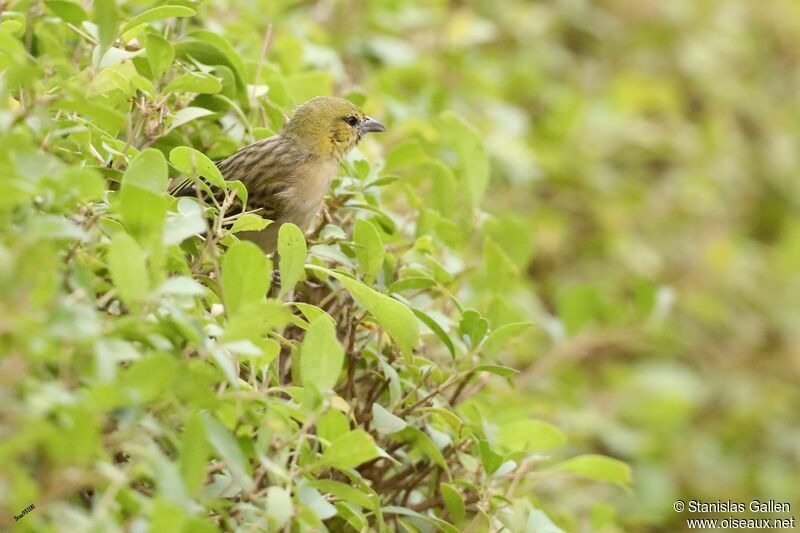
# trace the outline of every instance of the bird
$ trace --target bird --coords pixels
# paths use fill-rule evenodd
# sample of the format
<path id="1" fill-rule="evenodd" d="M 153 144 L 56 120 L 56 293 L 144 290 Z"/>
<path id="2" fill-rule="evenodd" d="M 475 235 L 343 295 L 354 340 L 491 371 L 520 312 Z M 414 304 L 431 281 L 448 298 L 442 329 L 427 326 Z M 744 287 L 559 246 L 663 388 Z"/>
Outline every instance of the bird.
<path id="1" fill-rule="evenodd" d="M 255 211 L 263 217 L 274 222 L 262 230 L 238 232 L 237 237 L 256 243 L 266 254 L 275 252 L 280 225 L 292 222 L 304 232 L 308 230 L 322 208 L 330 183 L 336 175 L 340 163 L 367 133 L 387 131 L 386 126 L 365 114 L 355 103 L 343 98 L 327 96 L 318 96 L 299 105 L 279 133 L 246 146 L 215 164 L 226 180 L 240 180 L 248 192 L 247 205 L 240 208 Z M 171 190 L 173 196 L 194 196 L 196 184 L 190 180 L 184 180 Z"/>

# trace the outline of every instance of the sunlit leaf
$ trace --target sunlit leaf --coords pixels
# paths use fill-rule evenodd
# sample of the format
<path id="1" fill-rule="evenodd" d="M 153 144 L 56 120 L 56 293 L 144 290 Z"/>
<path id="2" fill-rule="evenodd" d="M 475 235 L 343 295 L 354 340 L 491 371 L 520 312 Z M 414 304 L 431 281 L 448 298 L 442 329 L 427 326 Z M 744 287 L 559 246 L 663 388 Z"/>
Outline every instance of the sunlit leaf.
<path id="1" fill-rule="evenodd" d="M 206 224 L 204 218 L 202 209 L 196 201 L 186 198 L 182 198 L 178 203 L 177 213 L 172 213 L 168 215 L 164 226 L 163 243 L 167 245 L 179 244 L 184 240 L 192 236 L 203 232 L 206 228 Z"/>
<path id="2" fill-rule="evenodd" d="M 440 490 L 446 507 L 452 518 L 453 522 L 457 524 L 464 520 L 465 514 L 465 503 L 460 493 L 453 485 L 446 483 L 442 483 L 440 486 Z"/>
<path id="3" fill-rule="evenodd" d="M 222 261 L 222 285 L 229 313 L 234 314 L 246 305 L 263 301 L 271 282 L 270 266 L 266 257 L 260 248 L 251 242 L 241 241 L 234 244 L 229 248 Z"/>
<path id="4" fill-rule="evenodd" d="M 355 252 L 361 269 L 365 275 L 365 278 L 368 282 L 375 277 L 382 265 L 385 251 L 382 240 L 379 233 L 371 223 L 365 220 L 357 219 L 354 226 L 353 235 L 355 246 Z"/>
<path id="5" fill-rule="evenodd" d="M 480 372 L 485 371 L 505 378 L 509 378 L 519 373 L 516 369 L 495 364 L 485 364 L 481 365 L 478 365 L 471 370 L 475 372 Z"/>
<path id="6" fill-rule="evenodd" d="M 189 122 L 206 116 L 214 114 L 214 112 L 205 108 L 195 107 L 186 107 L 176 112 L 169 126 L 169 132 Z M 169 160 L 172 160 L 171 156 Z"/>
<path id="7" fill-rule="evenodd" d="M 432 461 L 443 469 L 449 476 L 449 467 L 441 452 L 430 438 L 430 437 L 420 430 L 410 426 L 408 426 L 399 432 L 392 435 L 392 438 L 409 443 L 418 449 Z"/>
<path id="8" fill-rule="evenodd" d="M 212 94 L 222 91 L 222 84 L 217 78 L 209 74 L 198 72 L 190 72 L 179 76 L 172 80 L 163 90 L 164 93 L 176 92 L 180 93 L 182 92 L 205 93 Z"/>
<path id="9" fill-rule="evenodd" d="M 307 254 L 307 250 L 305 237 L 302 232 L 296 225 L 289 223 L 285 223 L 280 226 L 278 237 L 278 244 L 277 246 L 280 257 L 279 267 L 281 280 L 281 291 L 285 293 L 293 289 L 298 282 L 303 278 L 304 272 L 304 266 Z"/>
<path id="10" fill-rule="evenodd" d="M 469 346 L 473 348 L 478 346 L 486 335 L 489 325 L 488 321 L 475 311 L 469 310 L 463 313 L 459 326 L 460 331 L 469 341 Z"/>
<path id="11" fill-rule="evenodd" d="M 45 0 L 45 5 L 63 20 L 74 25 L 79 25 L 89 17 L 81 5 L 73 1 L 51 0 Z"/>
<path id="12" fill-rule="evenodd" d="M 108 250 L 108 262 L 112 280 L 122 299 L 129 305 L 134 305 L 144 300 L 149 292 L 150 280 L 144 256 L 144 252 L 137 242 L 127 234 L 119 233 L 113 237 Z"/>
<path id="13" fill-rule="evenodd" d="M 174 59 L 174 51 L 171 43 L 159 35 L 153 34 L 148 34 L 145 41 L 146 55 L 154 80 L 158 80 L 171 66 Z"/>
<path id="14" fill-rule="evenodd" d="M 301 356 L 300 360 L 302 381 L 304 385 L 313 385 L 320 391 L 331 389 L 336 383 L 344 361 L 344 351 L 336 336 L 335 326 L 322 316 L 312 322 L 305 334 L 301 350 Z"/>
<path id="15" fill-rule="evenodd" d="M 406 421 L 398 417 L 377 403 L 373 403 L 372 408 L 372 418 L 374 427 L 377 432 L 385 435 L 397 432 L 402 430 L 408 426 Z"/>
<path id="16" fill-rule="evenodd" d="M 259 231 L 267 227 L 271 222 L 271 221 L 264 219 L 257 215 L 247 213 L 249 214 L 244 214 L 235 220 L 233 225 L 230 230 L 231 233 L 236 233 L 242 231 Z"/>
<path id="17" fill-rule="evenodd" d="M 404 304 L 380 293 L 358 281 L 342 274 L 314 265 L 307 265 L 307 267 L 327 274 L 337 278 L 347 289 L 376 319 L 387 332 L 398 344 L 408 357 L 413 349 L 419 342 L 419 327 L 416 318 L 411 310 Z"/>
<path id="18" fill-rule="evenodd" d="M 456 357 L 456 350 L 453 341 L 447 333 L 433 318 L 423 311 L 417 308 L 411 308 L 416 317 L 432 330 L 437 337 L 443 342 L 452 356 Z"/>
<path id="19" fill-rule="evenodd" d="M 520 335 L 535 325 L 529 322 L 520 322 L 518 323 L 506 324 L 492 331 L 485 340 L 482 347 L 483 352 L 488 355 L 494 355 L 500 351 L 511 339 Z"/>
<path id="20" fill-rule="evenodd" d="M 352 468 L 379 456 L 378 450 L 372 437 L 362 429 L 356 429 L 345 434 L 333 441 L 323 454 L 320 461 L 322 465 L 338 468 Z"/>
<path id="21" fill-rule="evenodd" d="M 100 46 L 104 50 L 110 46 L 116 38 L 117 34 L 118 15 L 116 2 L 113 0 L 94 0 L 94 15 L 93 19 L 98 28 Z"/>
<path id="22" fill-rule="evenodd" d="M 180 470 L 188 493 L 193 494 L 199 489 L 205 477 L 205 472 L 208 456 L 208 448 L 203 421 L 197 414 L 190 414 L 186 420 L 181 438 Z"/>
<path id="23" fill-rule="evenodd" d="M 125 33 L 143 24 L 162 19 L 177 17 L 189 17 L 195 15 L 195 10 L 188 7 L 173 5 L 166 5 L 149 9 L 135 16 L 123 26 L 120 33 Z"/>
<path id="24" fill-rule="evenodd" d="M 214 186 L 224 190 L 226 185 L 223 177 L 218 168 L 202 153 L 190 147 L 183 146 L 172 149 L 169 158 L 171 163 L 183 173 L 189 176 L 193 176 L 197 175 L 201 176 Z"/>
<path id="25" fill-rule="evenodd" d="M 369 509 L 375 509 L 379 501 L 376 494 L 369 489 L 365 489 L 361 490 L 350 485 L 332 480 L 322 479 L 321 480 L 313 481 L 311 485 L 321 491 L 335 496 L 343 500 L 360 506 Z"/>
<path id="26" fill-rule="evenodd" d="M 290 493 L 283 488 L 276 486 L 272 486 L 267 489 L 266 498 L 266 507 L 267 513 L 273 522 L 275 527 L 282 528 L 291 518 L 294 512 L 293 504 Z"/>

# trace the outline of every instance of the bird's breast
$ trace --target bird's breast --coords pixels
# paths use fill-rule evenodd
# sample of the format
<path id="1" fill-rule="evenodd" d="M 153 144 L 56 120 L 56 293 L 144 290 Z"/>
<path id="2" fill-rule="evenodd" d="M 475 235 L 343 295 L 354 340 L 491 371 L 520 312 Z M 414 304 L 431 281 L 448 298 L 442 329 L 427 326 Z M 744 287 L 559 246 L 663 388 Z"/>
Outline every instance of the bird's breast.
<path id="1" fill-rule="evenodd" d="M 330 184 L 338 169 L 338 162 L 312 161 L 303 164 L 303 168 L 298 169 L 297 176 L 287 207 L 285 221 L 294 223 L 304 230 L 310 227 L 321 208 Z"/>

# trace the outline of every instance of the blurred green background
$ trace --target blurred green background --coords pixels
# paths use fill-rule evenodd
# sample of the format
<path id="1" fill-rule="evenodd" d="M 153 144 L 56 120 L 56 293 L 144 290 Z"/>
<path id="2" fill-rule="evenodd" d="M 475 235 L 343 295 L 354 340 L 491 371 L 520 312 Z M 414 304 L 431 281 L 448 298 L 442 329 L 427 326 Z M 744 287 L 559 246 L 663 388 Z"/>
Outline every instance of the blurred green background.
<path id="1" fill-rule="evenodd" d="M 501 276 L 489 276 L 483 298 L 494 312 L 532 316 L 541 329 L 516 348 L 514 364 L 524 369 L 515 388 L 484 395 L 502 413 L 517 408 L 553 420 L 574 439 L 576 449 L 609 454 L 633 465 L 635 484 L 629 494 L 613 487 L 533 478 L 526 489 L 573 529 L 598 529 L 616 521 L 622 530 L 674 531 L 684 526 L 671 504 L 677 499 L 748 501 L 755 497 L 800 503 L 800 392 L 800 217 L 800 145 L 800 3 L 794 1 L 698 0 L 404 1 L 383 0 L 306 3 L 236 2 L 236 10 L 218 9 L 220 25 L 245 31 L 256 18 L 265 24 L 280 17 L 270 55 L 290 70 L 299 56 L 307 65 L 333 73 L 339 91 L 357 85 L 380 102 L 395 123 L 405 119 L 406 133 L 425 130 L 414 122 L 453 108 L 481 128 L 492 157 L 492 182 L 483 208 L 499 215 L 492 219 L 516 268 L 527 274 L 524 287 L 503 286 Z M 251 47 L 259 46 L 261 35 L 249 35 Z M 511 295 L 511 305 L 500 304 L 501 295 Z"/>
<path id="2" fill-rule="evenodd" d="M 471 251 L 469 299 L 494 324 L 531 320 L 538 326 L 515 344 L 504 362 L 522 371 L 512 385 L 494 383 L 480 393 L 473 406 L 499 421 L 525 416 L 553 422 L 571 438 L 562 457 L 598 452 L 630 463 L 635 481 L 630 490 L 554 475 L 543 468 L 523 477 L 518 488 L 567 531 L 675 531 L 685 528 L 685 517 L 673 511 L 674 500 L 741 501 L 776 499 L 800 509 L 800 216 L 800 3 L 796 0 L 605 0 L 469 0 L 335 0 L 314 2 L 262 0 L 190 2 L 207 29 L 225 36 L 251 68 L 257 61 L 269 26 L 273 35 L 266 58 L 286 77 L 286 90 L 298 102 L 317 94 L 364 94 L 368 111 L 390 125 L 390 133 L 367 147 L 388 151 L 387 166 L 420 191 L 431 188 L 431 178 L 414 165 L 414 140 L 431 138 L 441 113 L 452 109 L 479 129 L 490 155 L 492 178 L 476 222 L 476 240 L 492 237 L 484 246 L 455 237 L 453 247 Z M 415 200 L 399 186 L 383 198 L 398 213 Z M 237 148 L 234 139 L 208 148 L 212 160 Z M 124 2 L 128 13 L 153 6 L 151 1 Z M 20 13 L 38 2 L 16 2 Z M 45 56 L 57 40 L 42 43 Z"/>

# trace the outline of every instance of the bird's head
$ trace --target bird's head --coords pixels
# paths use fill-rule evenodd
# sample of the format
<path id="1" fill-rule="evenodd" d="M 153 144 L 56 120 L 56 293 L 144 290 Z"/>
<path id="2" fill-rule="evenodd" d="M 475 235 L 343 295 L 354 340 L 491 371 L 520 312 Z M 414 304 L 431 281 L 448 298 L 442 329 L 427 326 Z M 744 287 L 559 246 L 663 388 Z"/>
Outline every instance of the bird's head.
<path id="1" fill-rule="evenodd" d="M 342 98 L 321 96 L 312 99 L 299 106 L 291 119 L 283 128 L 281 135 L 292 139 L 311 153 L 341 161 L 366 133 L 386 131 L 386 127 L 378 121 L 366 116 L 358 106 L 348 100 Z"/>

